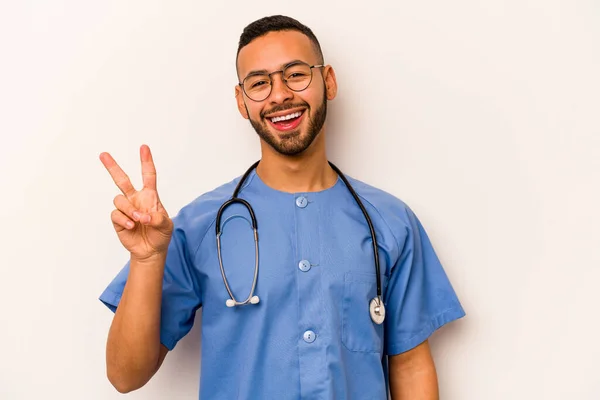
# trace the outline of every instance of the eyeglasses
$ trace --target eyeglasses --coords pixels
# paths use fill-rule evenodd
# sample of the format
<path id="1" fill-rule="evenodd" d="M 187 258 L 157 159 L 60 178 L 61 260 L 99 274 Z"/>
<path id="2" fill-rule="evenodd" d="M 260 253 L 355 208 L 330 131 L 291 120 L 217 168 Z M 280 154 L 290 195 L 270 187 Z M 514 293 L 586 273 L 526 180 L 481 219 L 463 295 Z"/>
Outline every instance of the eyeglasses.
<path id="1" fill-rule="evenodd" d="M 282 80 L 290 90 L 297 92 L 305 90 L 311 83 L 313 74 L 312 73 L 313 68 L 319 68 L 325 65 L 312 65 L 302 62 L 296 62 L 286 66 L 282 69 L 268 73 L 253 73 L 246 77 L 240 85 L 247 97 L 254 101 L 259 102 L 268 98 L 272 90 L 272 75 L 278 73 L 282 73 Z"/>

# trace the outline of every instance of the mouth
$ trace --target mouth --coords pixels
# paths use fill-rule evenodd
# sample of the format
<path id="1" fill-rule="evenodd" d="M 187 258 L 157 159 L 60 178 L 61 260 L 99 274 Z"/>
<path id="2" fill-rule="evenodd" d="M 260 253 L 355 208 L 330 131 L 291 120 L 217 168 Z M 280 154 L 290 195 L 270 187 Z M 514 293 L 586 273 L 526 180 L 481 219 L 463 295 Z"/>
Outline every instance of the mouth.
<path id="1" fill-rule="evenodd" d="M 294 129 L 298 127 L 302 120 L 305 112 L 305 110 L 302 110 L 293 112 L 272 117 L 266 118 L 271 126 L 280 131 L 289 131 Z"/>

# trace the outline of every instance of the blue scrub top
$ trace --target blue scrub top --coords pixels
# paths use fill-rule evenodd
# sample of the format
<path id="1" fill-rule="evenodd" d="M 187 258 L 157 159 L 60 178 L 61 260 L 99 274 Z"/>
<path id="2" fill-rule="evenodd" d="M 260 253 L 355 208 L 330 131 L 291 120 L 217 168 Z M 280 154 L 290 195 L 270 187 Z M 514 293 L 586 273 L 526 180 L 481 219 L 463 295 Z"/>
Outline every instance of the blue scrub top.
<path id="1" fill-rule="evenodd" d="M 252 171 L 238 196 L 251 203 L 257 217 L 259 240 L 259 274 L 255 294 L 260 297 L 260 304 L 229 308 L 225 304 L 229 297 L 222 280 L 217 253 L 215 233 L 216 214 L 221 204 L 230 198 L 240 177 L 198 198 L 183 208 L 173 219 L 175 228 L 169 247 L 164 276 L 160 335 L 162 343 L 171 350 L 190 330 L 197 310 L 202 306 L 202 344 L 200 398 L 220 400 L 311 399 L 383 400 L 387 398 L 386 356 L 405 352 L 426 340 L 435 330 L 465 314 L 421 223 L 405 203 L 388 193 L 348 177 L 371 217 L 378 239 L 383 295 L 387 318 L 382 325 L 373 324 L 369 312 L 369 302 L 376 294 L 376 280 L 370 231 L 361 211 L 341 178 L 333 187 L 322 191 L 290 194 L 271 189 Z M 227 208 L 222 219 L 222 258 L 229 284 L 238 301 L 245 300 L 250 290 L 254 272 L 255 250 L 248 212 L 238 203 Z M 128 275 L 128 263 L 102 293 L 100 300 L 115 312 Z"/>

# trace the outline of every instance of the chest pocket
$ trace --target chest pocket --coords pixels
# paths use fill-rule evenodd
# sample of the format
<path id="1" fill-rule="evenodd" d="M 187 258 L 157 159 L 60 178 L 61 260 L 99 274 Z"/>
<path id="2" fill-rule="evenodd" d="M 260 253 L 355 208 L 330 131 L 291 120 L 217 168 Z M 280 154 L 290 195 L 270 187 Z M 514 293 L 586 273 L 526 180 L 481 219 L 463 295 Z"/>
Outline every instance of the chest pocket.
<path id="1" fill-rule="evenodd" d="M 345 275 L 343 301 L 342 334 L 342 341 L 344 345 L 348 350 L 356 352 L 366 352 L 383 353 L 383 346 L 384 324 L 378 325 L 373 322 L 370 316 L 369 307 L 370 301 L 377 295 L 377 282 L 375 273 L 358 272 L 347 272 Z M 387 277 L 382 275 L 382 290 L 384 294 L 387 286 Z"/>

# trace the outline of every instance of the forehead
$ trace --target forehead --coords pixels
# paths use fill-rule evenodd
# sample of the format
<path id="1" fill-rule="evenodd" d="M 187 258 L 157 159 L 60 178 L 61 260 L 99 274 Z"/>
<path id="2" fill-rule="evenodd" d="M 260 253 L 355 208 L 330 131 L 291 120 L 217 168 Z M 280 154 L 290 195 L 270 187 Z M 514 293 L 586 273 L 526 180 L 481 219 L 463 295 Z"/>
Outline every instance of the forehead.
<path id="1" fill-rule="evenodd" d="M 238 58 L 238 72 L 240 77 L 246 76 L 250 71 L 257 70 L 266 70 L 270 71 L 279 69 L 285 64 L 293 60 L 301 60 L 313 65 L 317 60 L 317 56 L 313 44 L 307 36 L 297 31 L 279 31 L 269 33 L 256 39 L 241 49 Z"/>

